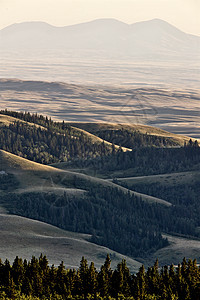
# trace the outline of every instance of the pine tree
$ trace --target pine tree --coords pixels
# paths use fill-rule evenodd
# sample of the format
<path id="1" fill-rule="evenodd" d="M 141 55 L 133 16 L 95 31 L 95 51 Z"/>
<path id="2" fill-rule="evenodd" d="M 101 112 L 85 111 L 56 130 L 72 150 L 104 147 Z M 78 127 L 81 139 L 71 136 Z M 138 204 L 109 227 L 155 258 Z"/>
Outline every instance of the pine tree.
<path id="1" fill-rule="evenodd" d="M 112 272 L 110 265 L 111 267 L 111 261 L 108 253 L 104 264 L 103 266 L 102 266 L 98 275 L 98 282 L 99 290 L 102 296 L 107 296 L 111 289 L 110 282 L 111 284 Z"/>
<path id="2" fill-rule="evenodd" d="M 91 262 L 88 272 L 88 290 L 89 294 L 95 294 L 97 290 L 98 285 L 97 278 L 97 272 L 93 262 Z"/>
<path id="3" fill-rule="evenodd" d="M 80 263 L 79 271 L 81 284 L 81 289 L 82 295 L 83 293 L 85 297 L 88 293 L 89 289 L 89 279 L 88 281 L 89 270 L 87 261 L 83 256 Z"/>

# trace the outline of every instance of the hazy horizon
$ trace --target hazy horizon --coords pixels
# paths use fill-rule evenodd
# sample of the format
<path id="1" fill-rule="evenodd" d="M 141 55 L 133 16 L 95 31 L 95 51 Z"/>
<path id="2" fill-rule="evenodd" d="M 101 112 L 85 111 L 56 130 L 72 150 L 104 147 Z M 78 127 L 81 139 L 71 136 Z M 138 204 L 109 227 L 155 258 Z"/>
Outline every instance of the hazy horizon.
<path id="1" fill-rule="evenodd" d="M 86 22 L 101 18 L 113 18 L 129 24 L 142 21 L 158 18 L 168 22 L 186 32 L 191 34 L 200 35 L 200 17 L 199 19 L 200 3 L 196 0 L 161 0 L 114 0 L 83 0 L 67 0 L 69 1 L 61 0 L 56 1 L 48 0 L 43 0 L 42 2 L 38 0 L 16 0 L 14 3 L 10 0 L 1 0 L 0 5 L 1 18 L 0 21 L 0 29 L 4 28 L 14 23 L 19 23 L 29 21 L 42 21 L 60 27 Z"/>
<path id="2" fill-rule="evenodd" d="M 41 23 L 46 24 L 59 29 L 59 28 L 74 27 L 72 26 L 82 25 L 94 22 L 107 20 L 116 21 L 120 23 L 124 23 L 126 25 L 133 25 L 152 21 L 157 20 L 167 23 L 172 26 L 181 31 L 187 34 L 192 35 L 199 37 L 200 37 L 200 33 L 198 34 L 191 33 L 187 32 L 179 27 L 171 23 L 170 22 L 160 18 L 153 18 L 137 21 L 132 23 L 123 21 L 119 19 L 115 18 L 103 18 L 103 17 L 101 18 L 93 19 L 85 21 L 78 23 L 69 24 L 65 25 L 55 25 L 52 23 L 46 21 L 34 20 L 25 21 L 12 23 L 2 28 L 0 28 L 0 31 L 6 29 L 15 25 L 25 24 L 34 23 Z"/>
<path id="3" fill-rule="evenodd" d="M 97 84 L 142 85 L 171 85 L 182 88 L 186 86 L 199 89 L 199 52 L 200 38 L 185 34 L 170 24 L 158 19 L 138 23 L 130 26 L 112 19 L 100 19 L 90 23 L 62 28 L 51 27 L 50 25 L 38 23 L 15 25 L 0 32 L 1 48 L 1 67 L 0 78 L 14 78 L 34 80 L 61 81 L 70 83 L 93 84 Z"/>

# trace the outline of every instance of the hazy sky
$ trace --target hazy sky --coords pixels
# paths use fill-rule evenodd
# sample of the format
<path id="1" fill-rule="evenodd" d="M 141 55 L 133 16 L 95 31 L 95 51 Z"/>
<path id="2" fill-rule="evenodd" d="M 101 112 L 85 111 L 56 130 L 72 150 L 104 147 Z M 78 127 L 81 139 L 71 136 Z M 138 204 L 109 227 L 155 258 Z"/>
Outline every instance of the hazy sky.
<path id="1" fill-rule="evenodd" d="M 57 26 L 69 25 L 88 21 L 99 18 L 114 18 L 129 23 L 146 20 L 154 18 L 159 18 L 167 21 L 186 32 L 200 35 L 200 0 L 0 0 L 0 29 L 14 23 L 29 21 L 44 21 Z"/>

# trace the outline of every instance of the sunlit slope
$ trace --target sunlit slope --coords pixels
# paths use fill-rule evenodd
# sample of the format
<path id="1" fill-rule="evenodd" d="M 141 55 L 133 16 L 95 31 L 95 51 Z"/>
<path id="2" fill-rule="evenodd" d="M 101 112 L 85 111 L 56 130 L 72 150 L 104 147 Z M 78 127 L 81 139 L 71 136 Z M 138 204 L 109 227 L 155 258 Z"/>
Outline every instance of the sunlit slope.
<path id="1" fill-rule="evenodd" d="M 185 136 L 172 133 L 161 129 L 156 127 L 146 125 L 134 124 L 128 125 L 130 124 L 119 124 L 99 123 L 70 123 L 70 125 L 83 129 L 86 131 L 90 132 L 95 135 L 95 134 L 99 135 L 101 132 L 106 131 L 112 131 L 125 130 L 131 133 L 135 131 L 137 131 L 141 133 L 141 134 L 145 134 L 153 136 L 168 138 L 178 146 L 183 146 L 185 142 L 187 143 L 190 139 L 190 137 Z"/>
<path id="2" fill-rule="evenodd" d="M 19 119 L 8 115 L 0 114 L 0 126 L 10 126 L 8 125 L 13 124 L 17 122 L 20 122 L 28 124 L 29 126 L 33 126 L 40 127 L 42 129 L 46 129 L 43 126 L 22 120 Z"/>
<path id="3" fill-rule="evenodd" d="M 137 271 L 140 266 L 140 263 L 126 256 L 124 256 L 105 247 L 102 247 L 89 242 L 90 235 L 76 233 L 62 230 L 54 226 L 41 222 L 22 217 L 11 215 L 0 214 L 0 229 L 1 227 L 0 236 L 1 241 L 0 248 L 0 258 L 4 261 L 7 257 L 11 262 L 17 256 L 28 259 L 31 259 L 32 255 L 38 257 L 40 254 L 47 255 L 50 264 L 58 265 L 62 260 L 67 267 L 74 268 L 79 268 L 81 257 L 84 256 L 89 261 L 93 261 L 98 269 L 104 262 L 108 252 L 110 254 L 112 261 L 112 267 L 114 267 L 124 258 L 132 271 Z"/>
<path id="4" fill-rule="evenodd" d="M 74 181 L 78 182 L 80 189 L 84 190 L 87 186 L 96 185 L 104 187 L 118 188 L 125 193 L 128 193 L 128 189 L 125 188 L 111 182 L 101 179 L 89 176 L 82 174 L 56 168 L 39 164 L 17 156 L 2 150 L 0 150 L 0 169 L 6 172 L 11 173 L 15 175 L 19 181 L 19 186 L 16 192 L 26 192 L 31 190 L 36 192 L 38 191 L 42 191 L 46 192 L 47 190 L 53 192 L 60 192 L 60 188 L 64 188 L 66 192 L 70 189 L 74 188 Z M 154 197 L 149 196 L 131 191 L 130 193 L 135 195 L 139 197 L 143 200 L 149 202 L 157 202 L 168 206 L 171 205 L 170 203 L 161 199 Z"/>
<path id="5" fill-rule="evenodd" d="M 112 147 L 112 143 L 104 140 L 101 138 L 95 135 L 95 132 L 94 134 L 90 133 L 90 130 L 85 130 L 79 127 L 80 126 L 75 127 L 77 126 L 72 126 L 73 128 L 82 133 L 86 135 L 95 143 L 103 143 L 104 141 L 104 144 L 110 146 L 108 147 Z M 124 152 L 128 151 L 132 151 L 133 150 L 126 147 L 121 147 L 121 148 Z M 114 148 L 119 149 L 120 146 L 115 144 L 113 145 L 116 147 Z M 70 124 L 73 125 L 73 124 L 74 123 Z M 97 124 L 96 122 L 95 124 Z"/>
<path id="6" fill-rule="evenodd" d="M 108 149 L 112 150 L 112 143 L 109 142 L 104 140 L 97 136 L 78 127 L 74 127 L 72 126 L 74 133 L 79 135 L 81 134 L 86 136 L 89 140 L 89 142 L 93 143 L 94 144 L 102 144 L 104 141 L 104 145 L 108 147 Z M 39 127 L 43 130 L 45 130 L 47 129 L 43 126 L 33 123 L 22 120 L 8 115 L 0 114 L 0 126 L 8 126 L 17 122 L 21 122 L 26 124 L 29 126 L 34 126 Z M 125 151 L 131 151 L 131 149 L 124 147 L 122 147 L 122 150 Z M 118 145 L 114 145 L 116 149 L 120 149 Z"/>

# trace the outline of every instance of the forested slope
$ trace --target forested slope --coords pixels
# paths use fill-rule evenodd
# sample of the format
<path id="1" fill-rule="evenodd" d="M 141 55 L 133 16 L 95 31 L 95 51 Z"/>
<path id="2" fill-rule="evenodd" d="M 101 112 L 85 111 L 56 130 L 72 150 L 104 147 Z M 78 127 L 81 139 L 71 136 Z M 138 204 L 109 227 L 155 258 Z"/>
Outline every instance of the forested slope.
<path id="1" fill-rule="evenodd" d="M 9 152 L 40 163 L 47 164 L 63 161 L 67 161 L 79 158 L 84 159 L 94 157 L 107 155 L 113 151 L 117 151 L 120 147 L 108 142 L 107 142 L 80 129 L 72 127 L 65 123 L 57 123 L 46 117 L 34 115 L 27 113 L 21 113 L 6 111 L 1 111 L 0 118 L 0 148 Z M 5 118 L 7 114 L 9 118 Z"/>
<path id="2" fill-rule="evenodd" d="M 18 155 L 11 154 L 5 151 L 0 150 L 0 180 L 1 200 L 0 205 L 11 213 L 50 223 L 63 229 L 92 235 L 90 241 L 119 252 L 145 261 L 151 255 L 169 244 L 167 238 L 162 234 L 180 235 L 186 238 L 199 239 L 199 196 L 198 180 L 189 183 L 185 186 L 181 184 L 173 186 L 173 182 L 167 186 L 159 183 L 129 185 L 122 187 L 121 181 L 128 185 L 128 181 L 117 180 L 118 177 L 170 174 L 188 171 L 197 173 L 200 165 L 200 148 L 197 141 L 190 140 L 182 147 L 155 147 L 151 144 L 133 148 L 132 151 L 125 151 L 112 145 L 101 142 L 95 142 L 95 138 L 65 123 L 58 123 L 42 116 L 28 114 L 30 113 L 4 112 L 4 122 L 1 127 L 0 147 Z M 19 120 L 7 119 L 7 124 L 5 124 L 5 113 Z M 113 182 L 96 178 L 100 176 L 107 178 L 112 178 Z M 56 167 L 43 165 L 52 162 L 57 162 Z M 40 164 L 35 161 L 44 162 Z"/>

